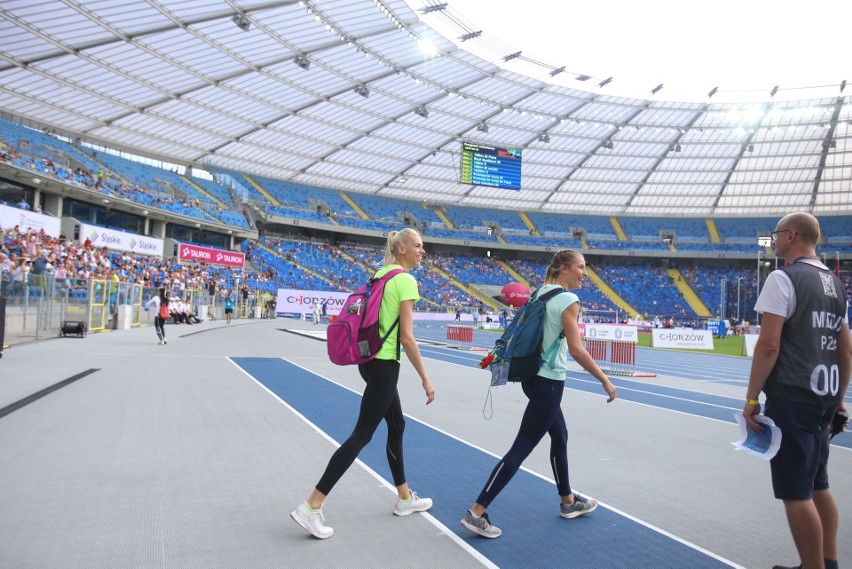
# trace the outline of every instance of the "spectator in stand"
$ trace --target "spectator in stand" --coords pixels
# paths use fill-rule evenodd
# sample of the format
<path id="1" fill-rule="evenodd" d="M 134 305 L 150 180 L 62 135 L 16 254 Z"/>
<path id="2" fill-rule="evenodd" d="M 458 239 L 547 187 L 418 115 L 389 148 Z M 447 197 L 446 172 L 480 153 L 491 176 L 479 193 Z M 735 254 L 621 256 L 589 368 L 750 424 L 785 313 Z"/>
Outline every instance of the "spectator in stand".
<path id="1" fill-rule="evenodd" d="M 0 252 L 0 280 L 6 281 L 11 280 L 11 276 L 13 268 L 13 266 L 9 259 L 7 254 L 3 252 Z"/>
<path id="2" fill-rule="evenodd" d="M 23 297 L 25 293 L 26 288 L 29 284 L 29 280 L 30 266 L 29 262 L 22 258 L 13 271 L 12 276 L 12 295 L 16 297 Z"/>

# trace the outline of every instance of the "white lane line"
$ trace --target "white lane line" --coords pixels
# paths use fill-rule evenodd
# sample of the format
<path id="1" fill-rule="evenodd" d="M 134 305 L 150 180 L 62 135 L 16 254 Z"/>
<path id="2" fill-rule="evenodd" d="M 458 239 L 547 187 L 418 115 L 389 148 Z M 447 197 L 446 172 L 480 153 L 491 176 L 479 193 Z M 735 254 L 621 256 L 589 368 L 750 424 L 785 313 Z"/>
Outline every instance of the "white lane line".
<path id="1" fill-rule="evenodd" d="M 427 512 L 419 513 L 465 551 L 484 566 L 490 569 L 499 569 L 499 567 L 461 538 L 433 516 Z M 335 447 L 339 447 L 340 443 L 331 437 L 324 431 L 249 373 L 234 362 L 232 358 L 226 358 L 240 371 L 273 397 Z M 356 463 L 379 482 L 384 487 L 396 494 L 396 488 L 366 464 L 357 458 Z M 311 374 L 321 378 L 360 396 L 360 392 L 336 382 L 285 358 L 280 359 L 302 369 Z M 406 415 L 406 419 L 417 420 Z"/>

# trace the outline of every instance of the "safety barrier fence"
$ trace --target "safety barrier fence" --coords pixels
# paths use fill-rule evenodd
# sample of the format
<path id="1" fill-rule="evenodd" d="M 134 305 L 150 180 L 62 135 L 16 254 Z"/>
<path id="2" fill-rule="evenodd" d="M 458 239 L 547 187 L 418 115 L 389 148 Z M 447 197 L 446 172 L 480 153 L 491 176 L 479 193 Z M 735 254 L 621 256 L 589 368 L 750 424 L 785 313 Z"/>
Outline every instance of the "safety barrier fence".
<path id="1" fill-rule="evenodd" d="M 447 346 L 449 347 L 461 349 L 471 349 L 473 345 L 473 328 L 468 326 L 449 325 L 447 328 Z"/>
<path id="2" fill-rule="evenodd" d="M 635 367 L 636 361 L 636 344 L 632 342 L 624 342 L 612 340 L 602 340 L 586 338 L 585 345 L 587 351 L 601 368 L 604 372 L 618 375 L 633 376 L 636 371 Z"/>

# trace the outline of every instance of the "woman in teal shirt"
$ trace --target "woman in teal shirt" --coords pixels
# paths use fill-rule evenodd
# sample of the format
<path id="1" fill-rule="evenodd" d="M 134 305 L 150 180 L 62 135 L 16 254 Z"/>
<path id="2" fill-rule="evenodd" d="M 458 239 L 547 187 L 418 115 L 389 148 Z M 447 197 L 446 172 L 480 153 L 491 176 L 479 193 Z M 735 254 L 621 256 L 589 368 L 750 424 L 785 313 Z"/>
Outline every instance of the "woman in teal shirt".
<path id="1" fill-rule="evenodd" d="M 567 454 L 567 428 L 561 406 L 568 355 L 599 381 L 608 396 L 607 404 L 615 399 L 617 390 L 583 347 L 578 325 L 579 299 L 573 292 L 554 295 L 547 303 L 542 346 L 551 346 L 564 331 L 565 339 L 553 360 L 543 363 L 536 377 L 522 382 L 522 388 L 529 401 L 523 415 L 518 434 L 511 448 L 494 469 L 473 506 L 465 513 L 461 522 L 462 526 L 484 537 L 495 538 L 503 533 L 491 523 L 486 511 L 491 502 L 509 482 L 526 458 L 547 433 L 551 436 L 550 460 L 560 499 L 560 516 L 568 519 L 589 513 L 597 507 L 597 501 L 573 493 L 569 484 Z M 570 290 L 580 289 L 586 274 L 584 257 L 577 251 L 566 249 L 557 253 L 548 267 L 544 286 L 536 292 L 543 294 L 555 288 Z"/>
<path id="2" fill-rule="evenodd" d="M 371 439 L 382 418 L 387 422 L 388 437 L 386 447 L 388 460 L 398 497 L 392 513 L 401 516 L 427 510 L 432 506 L 432 499 L 420 497 L 409 489 L 405 476 L 402 444 L 405 421 L 397 388 L 400 367 L 399 346 L 405 349 L 405 353 L 420 377 L 427 396 L 427 405 L 434 401 L 435 393 L 413 335 L 413 308 L 419 297 L 417 283 L 409 271 L 420 264 L 424 253 L 422 239 L 414 230 L 408 228 L 389 234 L 382 268 L 374 276 L 380 277 L 394 268 L 401 268 L 404 272 L 393 277 L 386 283 L 379 314 L 379 332 L 383 337 L 399 318 L 399 325 L 393 329 L 374 360 L 357 367 L 366 384 L 361 403 L 359 416 L 352 434 L 333 454 L 324 473 L 308 499 L 291 512 L 291 517 L 315 537 L 325 539 L 333 535 L 333 529 L 325 525 L 322 506 L 327 495 L 355 460 L 362 449 Z"/>

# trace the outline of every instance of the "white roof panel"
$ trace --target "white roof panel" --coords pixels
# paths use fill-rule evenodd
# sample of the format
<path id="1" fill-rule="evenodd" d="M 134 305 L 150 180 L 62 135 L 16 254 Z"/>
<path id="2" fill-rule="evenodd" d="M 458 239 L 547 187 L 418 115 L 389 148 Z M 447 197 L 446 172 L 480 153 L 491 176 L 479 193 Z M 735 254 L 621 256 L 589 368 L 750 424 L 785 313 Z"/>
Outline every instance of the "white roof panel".
<path id="1" fill-rule="evenodd" d="M 0 111 L 69 135 L 164 160 L 220 166 L 334 188 L 491 207 L 505 199 L 515 208 L 596 214 L 769 215 L 794 209 L 852 213 L 852 103 L 849 93 L 811 100 L 782 100 L 759 103 L 698 103 L 617 97 L 577 81 L 568 72 L 551 78 L 540 66 L 521 58 L 505 69 L 437 35 L 404 0 L 382 0 L 388 11 L 373 0 L 325 0 L 318 2 L 257 3 L 192 0 L 8 0 L 0 20 Z M 460 143 L 464 140 L 523 150 L 522 193 L 459 184 Z M 246 14 L 247 31 L 235 26 L 237 12 Z M 439 50 L 427 55 L 425 39 Z M 363 85 L 369 97 L 354 93 Z"/>

